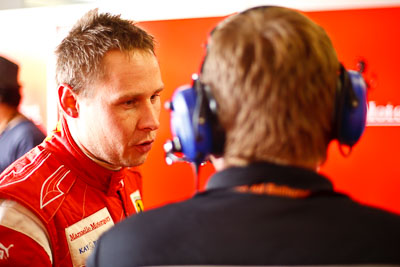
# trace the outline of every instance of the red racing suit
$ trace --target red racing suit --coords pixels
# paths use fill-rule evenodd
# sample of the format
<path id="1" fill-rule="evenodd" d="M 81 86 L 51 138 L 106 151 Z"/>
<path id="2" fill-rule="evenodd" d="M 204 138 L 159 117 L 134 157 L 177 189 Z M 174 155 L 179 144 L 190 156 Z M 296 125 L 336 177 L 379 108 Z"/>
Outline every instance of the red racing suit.
<path id="1" fill-rule="evenodd" d="M 111 171 L 97 164 L 85 155 L 71 137 L 66 123 L 63 118 L 59 128 L 41 144 L 33 149 L 6 169 L 0 176 L 0 266 L 83 266 L 87 257 L 94 247 L 99 236 L 117 222 L 128 216 L 142 211 L 143 207 L 141 200 L 141 175 L 135 168 L 124 168 L 118 171 Z"/>

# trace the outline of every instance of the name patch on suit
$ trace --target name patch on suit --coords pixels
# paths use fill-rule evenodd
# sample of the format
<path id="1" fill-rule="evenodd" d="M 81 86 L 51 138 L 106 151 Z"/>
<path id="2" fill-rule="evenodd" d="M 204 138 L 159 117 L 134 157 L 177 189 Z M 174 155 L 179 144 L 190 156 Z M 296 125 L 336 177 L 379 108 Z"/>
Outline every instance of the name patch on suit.
<path id="1" fill-rule="evenodd" d="M 101 234 L 110 228 L 114 225 L 114 223 L 109 212 L 106 207 L 91 215 L 72 225 L 65 229 L 66 237 L 68 244 L 72 260 L 73 266 L 84 266 L 87 258 L 95 247 L 97 241 Z"/>

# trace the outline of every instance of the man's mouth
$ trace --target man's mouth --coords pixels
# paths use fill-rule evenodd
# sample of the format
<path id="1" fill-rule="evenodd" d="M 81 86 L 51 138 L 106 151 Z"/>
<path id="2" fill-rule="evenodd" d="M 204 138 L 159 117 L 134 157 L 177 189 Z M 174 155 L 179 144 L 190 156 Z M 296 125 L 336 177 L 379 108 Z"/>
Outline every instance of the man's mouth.
<path id="1" fill-rule="evenodd" d="M 154 141 L 155 140 L 147 140 L 149 141 L 144 141 L 136 145 L 135 144 L 135 149 L 141 153 L 146 153 L 150 151 L 152 147 L 152 145 Z"/>

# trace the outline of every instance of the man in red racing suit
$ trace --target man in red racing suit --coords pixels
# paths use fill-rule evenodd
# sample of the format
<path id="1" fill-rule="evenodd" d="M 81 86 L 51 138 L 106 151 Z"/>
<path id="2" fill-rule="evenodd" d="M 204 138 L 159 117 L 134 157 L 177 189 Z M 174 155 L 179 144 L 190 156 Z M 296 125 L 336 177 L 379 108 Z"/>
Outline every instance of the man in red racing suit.
<path id="1" fill-rule="evenodd" d="M 141 192 L 141 175 L 133 168 L 144 163 L 155 139 L 158 128 L 161 102 L 160 93 L 163 87 L 160 70 L 154 51 L 153 37 L 130 21 L 108 13 L 99 14 L 95 8 L 85 14 L 72 28 L 56 49 L 56 75 L 58 103 L 60 114 L 60 123 L 55 132 L 43 142 L 8 167 L 0 176 L 0 266 L 48 266 L 61 267 L 84 266 L 87 257 L 95 247 L 99 236 L 123 218 L 142 211 Z"/>
<path id="2" fill-rule="evenodd" d="M 0 266 L 53 266 L 81 266 L 89 253 L 95 246 L 96 241 L 100 234 L 122 219 L 132 214 L 142 211 L 141 192 L 141 175 L 132 168 L 124 168 L 119 171 L 111 171 L 99 165 L 90 159 L 80 150 L 71 137 L 64 119 L 61 127 L 42 143 L 12 165 L 0 177 L 1 218 L 0 233 Z"/>

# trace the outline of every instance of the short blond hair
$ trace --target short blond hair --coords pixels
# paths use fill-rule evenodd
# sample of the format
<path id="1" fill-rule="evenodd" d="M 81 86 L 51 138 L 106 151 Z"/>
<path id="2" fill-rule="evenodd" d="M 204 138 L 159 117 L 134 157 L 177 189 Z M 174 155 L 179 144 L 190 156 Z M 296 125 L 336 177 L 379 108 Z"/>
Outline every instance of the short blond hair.
<path id="1" fill-rule="evenodd" d="M 56 80 L 57 84 L 66 83 L 73 87 L 73 90 L 78 93 L 82 91 L 86 95 L 91 83 L 93 83 L 93 79 L 103 78 L 104 72 L 102 61 L 107 52 L 113 50 L 117 50 L 128 53 L 132 51 L 137 50 L 147 51 L 154 54 L 154 37 L 139 27 L 132 21 L 120 18 L 120 15 L 112 15 L 109 13 L 98 13 L 98 9 L 93 9 L 86 13 L 73 27 L 69 33 L 58 46 L 55 52 L 57 58 L 56 67 Z"/>
<path id="2" fill-rule="evenodd" d="M 239 159 L 246 163 L 258 161 L 268 161 L 283 164 L 306 165 L 325 161 L 327 147 L 331 139 L 332 124 L 335 94 L 339 63 L 333 45 L 324 29 L 299 12 L 291 9 L 280 7 L 258 7 L 230 17 L 218 25 L 211 35 L 206 58 L 203 68 L 202 81 L 210 86 L 219 106 L 218 117 L 226 132 L 226 140 L 224 156 L 228 166 L 232 158 Z"/>

